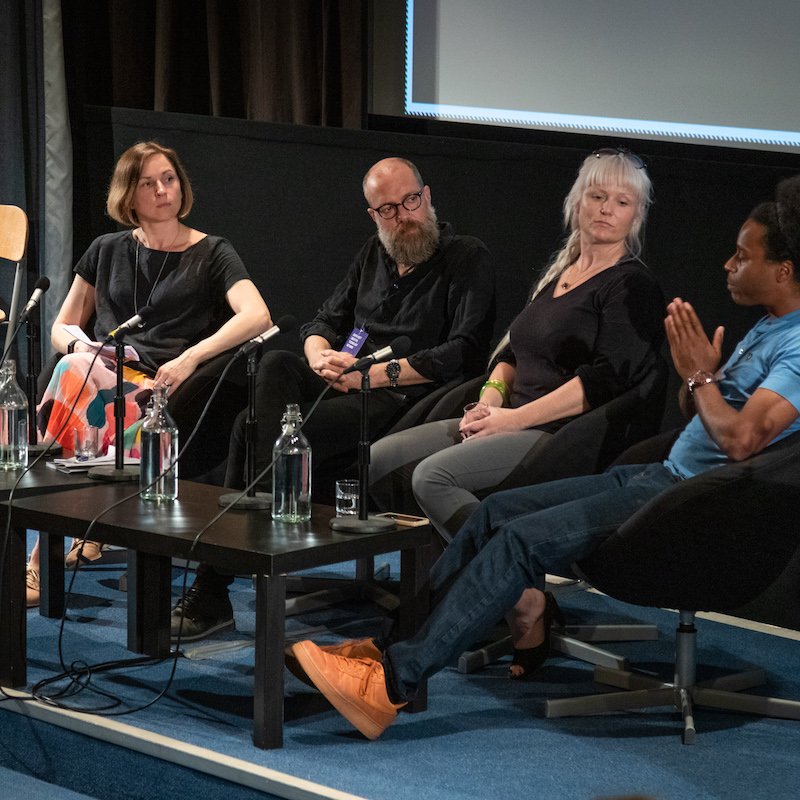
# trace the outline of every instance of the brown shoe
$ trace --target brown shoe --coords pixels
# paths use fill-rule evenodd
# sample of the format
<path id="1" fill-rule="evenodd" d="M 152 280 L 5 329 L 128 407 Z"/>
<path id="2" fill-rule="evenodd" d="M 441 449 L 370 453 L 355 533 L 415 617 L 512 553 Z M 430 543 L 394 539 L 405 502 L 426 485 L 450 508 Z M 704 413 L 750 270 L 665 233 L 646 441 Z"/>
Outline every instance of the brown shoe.
<path id="1" fill-rule="evenodd" d="M 365 658 L 377 661 L 382 660 L 382 654 L 371 637 L 357 639 L 350 639 L 333 645 L 317 646 L 323 652 L 348 658 Z M 313 683 L 300 665 L 292 650 L 293 644 L 285 647 L 285 666 L 294 676 L 304 683 L 315 688 Z"/>
<path id="2" fill-rule="evenodd" d="M 292 650 L 300 665 L 316 686 L 339 712 L 367 738 L 373 740 L 379 737 L 395 719 L 398 711 L 406 703 L 394 704 L 388 697 L 382 663 L 368 658 L 348 658 L 324 652 L 311 641 L 306 640 L 295 644 Z"/>
<path id="3" fill-rule="evenodd" d="M 40 577 L 38 571 L 27 564 L 26 569 L 26 602 L 27 608 L 38 607 L 40 600 Z"/>
<path id="4" fill-rule="evenodd" d="M 91 540 L 86 540 L 75 538 L 69 550 L 65 557 L 64 563 L 66 568 L 73 569 L 78 561 L 84 564 L 93 562 L 101 558 L 102 552 L 104 548 L 104 544 Z M 81 545 L 83 548 L 81 552 Z"/>

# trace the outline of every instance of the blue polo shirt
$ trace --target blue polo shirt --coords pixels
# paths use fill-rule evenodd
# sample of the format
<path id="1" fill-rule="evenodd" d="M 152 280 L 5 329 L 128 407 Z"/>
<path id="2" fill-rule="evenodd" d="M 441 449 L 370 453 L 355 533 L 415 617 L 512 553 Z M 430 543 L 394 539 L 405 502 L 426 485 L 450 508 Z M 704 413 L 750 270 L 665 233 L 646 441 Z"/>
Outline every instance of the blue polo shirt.
<path id="1" fill-rule="evenodd" d="M 727 403 L 737 410 L 743 407 L 755 390 L 761 388 L 775 392 L 792 404 L 798 411 L 798 417 L 772 441 L 777 441 L 800 429 L 800 309 L 780 317 L 765 316 L 749 331 L 717 374 L 719 390 Z M 707 433 L 699 415 L 695 415 L 675 442 L 664 465 L 677 476 L 687 478 L 713 468 L 726 464 L 729 460 Z"/>

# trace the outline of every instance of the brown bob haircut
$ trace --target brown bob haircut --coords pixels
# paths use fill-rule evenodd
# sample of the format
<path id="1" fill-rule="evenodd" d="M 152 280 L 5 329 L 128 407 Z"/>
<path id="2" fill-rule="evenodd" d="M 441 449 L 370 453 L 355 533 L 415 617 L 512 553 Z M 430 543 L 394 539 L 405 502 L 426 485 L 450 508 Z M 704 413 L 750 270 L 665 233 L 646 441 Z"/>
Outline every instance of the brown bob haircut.
<path id="1" fill-rule="evenodd" d="M 173 166 L 181 185 L 182 196 L 180 209 L 178 215 L 179 219 L 184 219 L 189 213 L 193 204 L 193 194 L 189 178 L 175 150 L 153 141 L 145 141 L 134 144 L 121 155 L 117 162 L 109 184 L 106 207 L 108 215 L 117 222 L 128 227 L 136 227 L 140 224 L 133 206 L 133 200 L 144 163 L 151 156 L 160 154 L 166 157 Z"/>

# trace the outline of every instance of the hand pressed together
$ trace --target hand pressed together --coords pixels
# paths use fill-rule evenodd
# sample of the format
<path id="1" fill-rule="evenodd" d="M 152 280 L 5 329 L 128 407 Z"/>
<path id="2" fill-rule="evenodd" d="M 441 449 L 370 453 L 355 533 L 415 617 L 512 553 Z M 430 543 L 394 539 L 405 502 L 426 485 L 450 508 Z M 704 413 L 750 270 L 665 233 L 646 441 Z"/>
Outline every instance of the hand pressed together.
<path id="1" fill-rule="evenodd" d="M 519 409 L 503 408 L 480 404 L 483 408 L 479 411 L 476 409 L 465 414 L 459 426 L 460 431 L 464 439 L 485 437 L 497 433 L 522 430 L 525 426 L 520 418 Z"/>
<path id="2" fill-rule="evenodd" d="M 685 381 L 699 370 L 714 373 L 720 365 L 724 330 L 722 326 L 716 328 L 712 341 L 708 338 L 698 317 L 692 306 L 680 298 L 676 298 L 666 306 L 668 314 L 665 320 L 665 328 L 673 362 L 677 372 Z"/>

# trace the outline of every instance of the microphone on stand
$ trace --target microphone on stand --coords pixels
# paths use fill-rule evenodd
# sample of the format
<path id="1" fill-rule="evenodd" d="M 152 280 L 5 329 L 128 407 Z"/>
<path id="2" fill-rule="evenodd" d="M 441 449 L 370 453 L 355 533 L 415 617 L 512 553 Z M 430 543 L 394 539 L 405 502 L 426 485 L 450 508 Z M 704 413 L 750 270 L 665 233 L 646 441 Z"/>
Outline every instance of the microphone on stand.
<path id="1" fill-rule="evenodd" d="M 37 280 L 31 297 L 20 314 L 15 318 L 13 313 L 11 318 L 8 322 L 9 328 L 7 332 L 5 347 L 0 358 L 0 365 L 4 364 L 12 347 L 14 339 L 31 312 L 39 303 L 42 296 L 50 286 L 50 282 L 47 277 L 43 276 Z M 0 319 L 4 320 L 6 317 L 5 312 Z"/>
<path id="2" fill-rule="evenodd" d="M 28 321 L 31 312 L 38 306 L 43 295 L 50 288 L 50 279 L 43 275 L 37 281 L 30 298 L 22 310 L 17 321 L 18 326 L 28 322 L 26 334 L 27 342 L 27 358 L 26 393 L 28 404 L 28 454 L 37 454 L 47 449 L 56 456 L 61 451 L 55 442 L 50 445 L 38 443 L 36 423 L 37 375 L 35 371 L 36 356 L 39 351 L 38 345 L 39 337 L 38 326 Z"/>
<path id="3" fill-rule="evenodd" d="M 218 499 L 219 506 L 245 510 L 264 510 L 270 508 L 273 499 L 270 493 L 256 491 L 254 480 L 256 472 L 255 463 L 255 456 L 257 421 L 255 402 L 255 388 L 257 368 L 257 358 L 262 344 L 278 334 L 292 331 L 296 324 L 296 319 L 291 315 L 284 315 L 270 328 L 242 345 L 234 356 L 234 360 L 245 354 L 248 354 L 247 369 L 248 401 L 245 428 L 245 461 L 247 494 L 240 496 L 241 492 L 231 492 L 221 495 Z"/>
<path id="4" fill-rule="evenodd" d="M 370 451 L 368 401 L 370 390 L 369 368 L 372 364 L 389 359 L 404 357 L 411 350 L 412 344 L 408 336 L 401 336 L 394 339 L 390 345 L 360 359 L 344 370 L 343 374 L 361 371 L 361 393 L 360 438 L 358 446 L 359 492 L 359 511 L 358 518 L 348 516 L 331 518 L 329 525 L 332 530 L 347 533 L 376 533 L 396 528 L 396 523 L 386 518 L 370 517 L 367 510 L 369 493 L 369 463 Z"/>
<path id="5" fill-rule="evenodd" d="M 290 315 L 284 315 L 277 320 L 270 328 L 250 340 L 241 346 L 234 356 L 234 359 L 252 352 L 274 336 L 280 333 L 286 333 L 292 331 L 296 325 L 296 320 L 294 316 Z"/>
<path id="6" fill-rule="evenodd" d="M 108 333 L 103 344 L 119 341 L 129 332 L 142 328 L 153 314 L 153 308 L 147 304 L 136 313 L 136 314 Z"/>
<path id="7" fill-rule="evenodd" d="M 410 350 L 411 346 L 411 341 L 409 337 L 405 336 L 395 337 L 389 345 L 378 350 L 371 354 L 359 359 L 348 367 L 341 373 L 344 375 L 357 371 L 361 371 L 377 363 L 394 358 L 404 357 Z"/>
<path id="8" fill-rule="evenodd" d="M 132 317 L 111 331 L 106 337 L 103 344 L 107 345 L 113 342 L 115 346 L 116 390 L 114 401 L 115 439 L 115 466 L 105 465 L 92 467 L 87 473 L 90 478 L 103 481 L 120 482 L 138 480 L 140 470 L 138 466 L 125 466 L 124 437 L 125 400 L 123 377 L 124 346 L 123 341 L 125 335 L 129 332 L 143 327 L 148 319 L 154 314 L 151 306 L 144 306 Z"/>
<path id="9" fill-rule="evenodd" d="M 21 326 L 28 318 L 31 312 L 38 306 L 41 299 L 44 294 L 50 287 L 50 280 L 45 276 L 41 276 L 37 281 L 30 298 L 22 310 L 17 321 L 17 325 Z"/>

